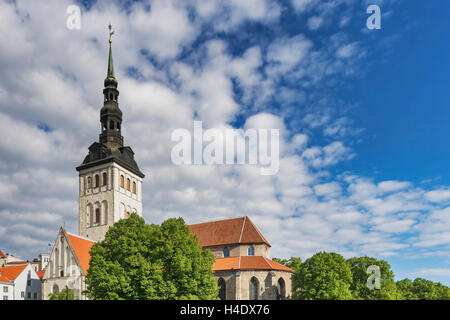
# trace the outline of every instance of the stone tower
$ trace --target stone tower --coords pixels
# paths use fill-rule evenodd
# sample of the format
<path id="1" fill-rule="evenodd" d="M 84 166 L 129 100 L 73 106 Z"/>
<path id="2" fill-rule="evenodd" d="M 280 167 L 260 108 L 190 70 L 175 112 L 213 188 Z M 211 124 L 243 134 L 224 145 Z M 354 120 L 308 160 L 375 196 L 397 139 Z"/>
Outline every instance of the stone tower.
<path id="1" fill-rule="evenodd" d="M 119 220 L 126 218 L 134 212 L 142 217 L 142 183 L 144 176 L 134 159 L 134 153 L 130 146 L 124 146 L 124 140 L 121 134 L 122 122 L 122 112 L 119 107 L 118 102 L 119 91 L 117 89 L 118 83 L 114 74 L 112 51 L 110 38 L 109 43 L 109 56 L 107 76 L 104 82 L 104 104 L 100 111 L 101 132 L 99 136 L 99 142 L 94 142 L 89 148 L 89 152 L 81 165 L 76 168 L 79 173 L 79 235 L 97 241 L 103 240 L 109 227 Z"/>

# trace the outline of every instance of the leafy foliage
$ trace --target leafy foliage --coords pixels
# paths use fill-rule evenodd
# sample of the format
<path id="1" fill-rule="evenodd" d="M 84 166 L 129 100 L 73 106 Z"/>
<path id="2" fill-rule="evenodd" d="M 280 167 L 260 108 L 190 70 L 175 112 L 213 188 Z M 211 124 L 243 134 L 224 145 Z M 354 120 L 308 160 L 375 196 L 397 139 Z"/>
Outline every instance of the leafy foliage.
<path id="1" fill-rule="evenodd" d="M 352 284 L 352 273 L 349 265 L 345 259 L 340 255 L 336 253 L 319 252 L 301 264 L 299 270 L 292 277 L 293 287 L 295 290 L 293 293 L 293 299 L 305 300 L 316 299 L 348 300 L 353 298 L 350 288 Z"/>
<path id="2" fill-rule="evenodd" d="M 390 264 L 383 260 L 378 260 L 374 258 L 365 256 L 366 257 L 357 257 L 346 260 L 350 266 L 353 276 L 353 281 L 350 287 L 354 297 L 365 300 L 398 300 L 403 298 L 403 296 L 397 289 L 394 279 L 394 274 L 391 270 Z M 369 266 L 378 266 L 380 271 L 380 289 L 370 289 L 367 285 L 367 281 L 373 274 L 367 271 Z"/>
<path id="3" fill-rule="evenodd" d="M 432 281 L 421 278 L 417 278 L 413 281 L 407 278 L 396 283 L 398 289 L 405 299 L 410 300 L 450 300 L 450 288 L 440 283 L 435 283 Z"/>
<path id="4" fill-rule="evenodd" d="M 217 284 L 213 277 L 212 265 L 215 260 L 214 255 L 208 250 L 204 250 L 199 246 L 197 237 L 191 235 L 188 227 L 182 218 L 167 220 L 160 225 L 146 225 L 144 219 L 133 213 L 130 218 L 121 220 L 114 224 L 107 232 L 104 241 L 97 243 L 92 247 L 90 265 L 86 280 L 88 287 L 88 294 L 91 299 L 126 300 L 171 299 L 216 299 L 218 294 Z"/>
<path id="5" fill-rule="evenodd" d="M 49 295 L 49 299 L 52 300 L 75 300 L 74 294 L 74 290 L 72 289 L 65 288 L 61 291 L 57 291 L 50 294 Z"/>

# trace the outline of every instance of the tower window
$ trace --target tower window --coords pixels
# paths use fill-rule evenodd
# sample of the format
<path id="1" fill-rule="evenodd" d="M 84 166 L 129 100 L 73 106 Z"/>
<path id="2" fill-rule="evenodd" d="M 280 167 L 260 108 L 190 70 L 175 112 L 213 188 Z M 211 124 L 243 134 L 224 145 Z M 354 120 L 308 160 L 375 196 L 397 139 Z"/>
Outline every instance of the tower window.
<path id="1" fill-rule="evenodd" d="M 255 250 L 253 246 L 252 246 L 248 248 L 248 256 L 254 256 L 255 254 Z"/>
<path id="2" fill-rule="evenodd" d="M 230 252 L 228 248 L 227 247 L 223 249 L 223 257 L 225 258 L 230 256 Z"/>
<path id="3" fill-rule="evenodd" d="M 90 189 L 91 187 L 92 181 L 91 177 L 88 177 L 87 180 L 87 188 Z"/>
<path id="4" fill-rule="evenodd" d="M 100 208 L 96 208 L 95 211 L 95 223 L 98 224 L 100 223 Z"/>
<path id="5" fill-rule="evenodd" d="M 128 177 L 127 182 L 127 190 L 130 191 L 130 180 Z"/>
<path id="6" fill-rule="evenodd" d="M 136 194 L 136 182 L 133 182 L 133 193 Z"/>
<path id="7" fill-rule="evenodd" d="M 122 174 L 120 177 L 120 187 L 124 188 L 124 177 Z"/>
<path id="8" fill-rule="evenodd" d="M 102 175 L 102 178 L 103 186 L 106 186 L 107 184 L 107 174 L 105 171 Z"/>
<path id="9" fill-rule="evenodd" d="M 110 123 L 110 129 L 113 130 L 114 128 L 114 121 L 111 120 Z"/>
<path id="10" fill-rule="evenodd" d="M 100 183 L 99 180 L 99 176 L 97 173 L 95 176 L 95 187 L 99 187 Z"/>

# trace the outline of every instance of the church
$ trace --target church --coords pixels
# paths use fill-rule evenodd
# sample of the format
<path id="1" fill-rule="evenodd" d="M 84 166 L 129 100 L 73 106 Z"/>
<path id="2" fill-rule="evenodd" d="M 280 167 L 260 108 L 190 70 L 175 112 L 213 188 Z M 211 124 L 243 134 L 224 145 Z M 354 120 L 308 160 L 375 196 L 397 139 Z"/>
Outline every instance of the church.
<path id="1" fill-rule="evenodd" d="M 114 74 L 111 38 L 109 44 L 109 55 L 107 73 L 103 88 L 104 104 L 100 111 L 100 119 L 101 129 L 98 141 L 91 144 L 87 155 L 80 166 L 76 168 L 79 174 L 79 204 L 78 235 L 67 232 L 64 227 L 60 228 L 42 279 L 42 299 L 49 299 L 49 294 L 67 288 L 74 289 L 76 299 L 83 300 L 90 298 L 84 293 L 86 289 L 85 278 L 89 269 L 90 249 L 95 243 L 103 240 L 107 231 L 113 224 L 121 219 L 126 219 L 133 213 L 143 216 L 142 193 L 144 175 L 140 170 L 135 160 L 132 148 L 124 145 L 124 139 L 121 134 L 122 122 L 122 113 L 118 103 L 119 94 L 117 81 Z M 214 275 L 219 287 L 219 298 L 223 300 L 263 300 L 286 299 L 291 296 L 291 276 L 294 271 L 269 259 L 270 245 L 248 216 L 189 225 L 191 233 L 197 235 L 201 246 L 205 249 L 209 249 L 217 257 L 213 267 Z"/>

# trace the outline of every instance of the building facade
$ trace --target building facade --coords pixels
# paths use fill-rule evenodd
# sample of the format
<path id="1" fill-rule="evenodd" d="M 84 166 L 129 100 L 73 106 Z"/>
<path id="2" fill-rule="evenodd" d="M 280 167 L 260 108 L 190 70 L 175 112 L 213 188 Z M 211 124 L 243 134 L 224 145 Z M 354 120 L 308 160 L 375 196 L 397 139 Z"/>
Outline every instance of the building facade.
<path id="1" fill-rule="evenodd" d="M 0 293 L 2 296 L 2 300 L 41 300 L 41 281 L 36 272 L 30 263 L 27 264 L 7 266 L 0 269 Z"/>
<path id="2" fill-rule="evenodd" d="M 192 234 L 197 235 L 199 243 L 204 249 L 208 249 L 216 256 L 216 261 L 213 266 L 214 276 L 220 289 L 219 296 L 221 300 L 267 300 L 288 299 L 291 295 L 291 277 L 294 271 L 269 259 L 269 250 L 271 246 L 258 229 L 252 222 L 248 216 L 196 224 L 189 226 Z"/>
<path id="3" fill-rule="evenodd" d="M 78 300 L 86 300 L 87 298 L 84 292 L 86 290 L 85 279 L 89 265 L 90 256 L 89 251 L 95 242 L 89 239 L 66 232 L 65 228 L 61 227 L 59 231 L 51 254 L 42 279 L 42 298 L 46 301 L 51 293 L 59 292 L 67 288 L 74 291 L 74 298 Z"/>

